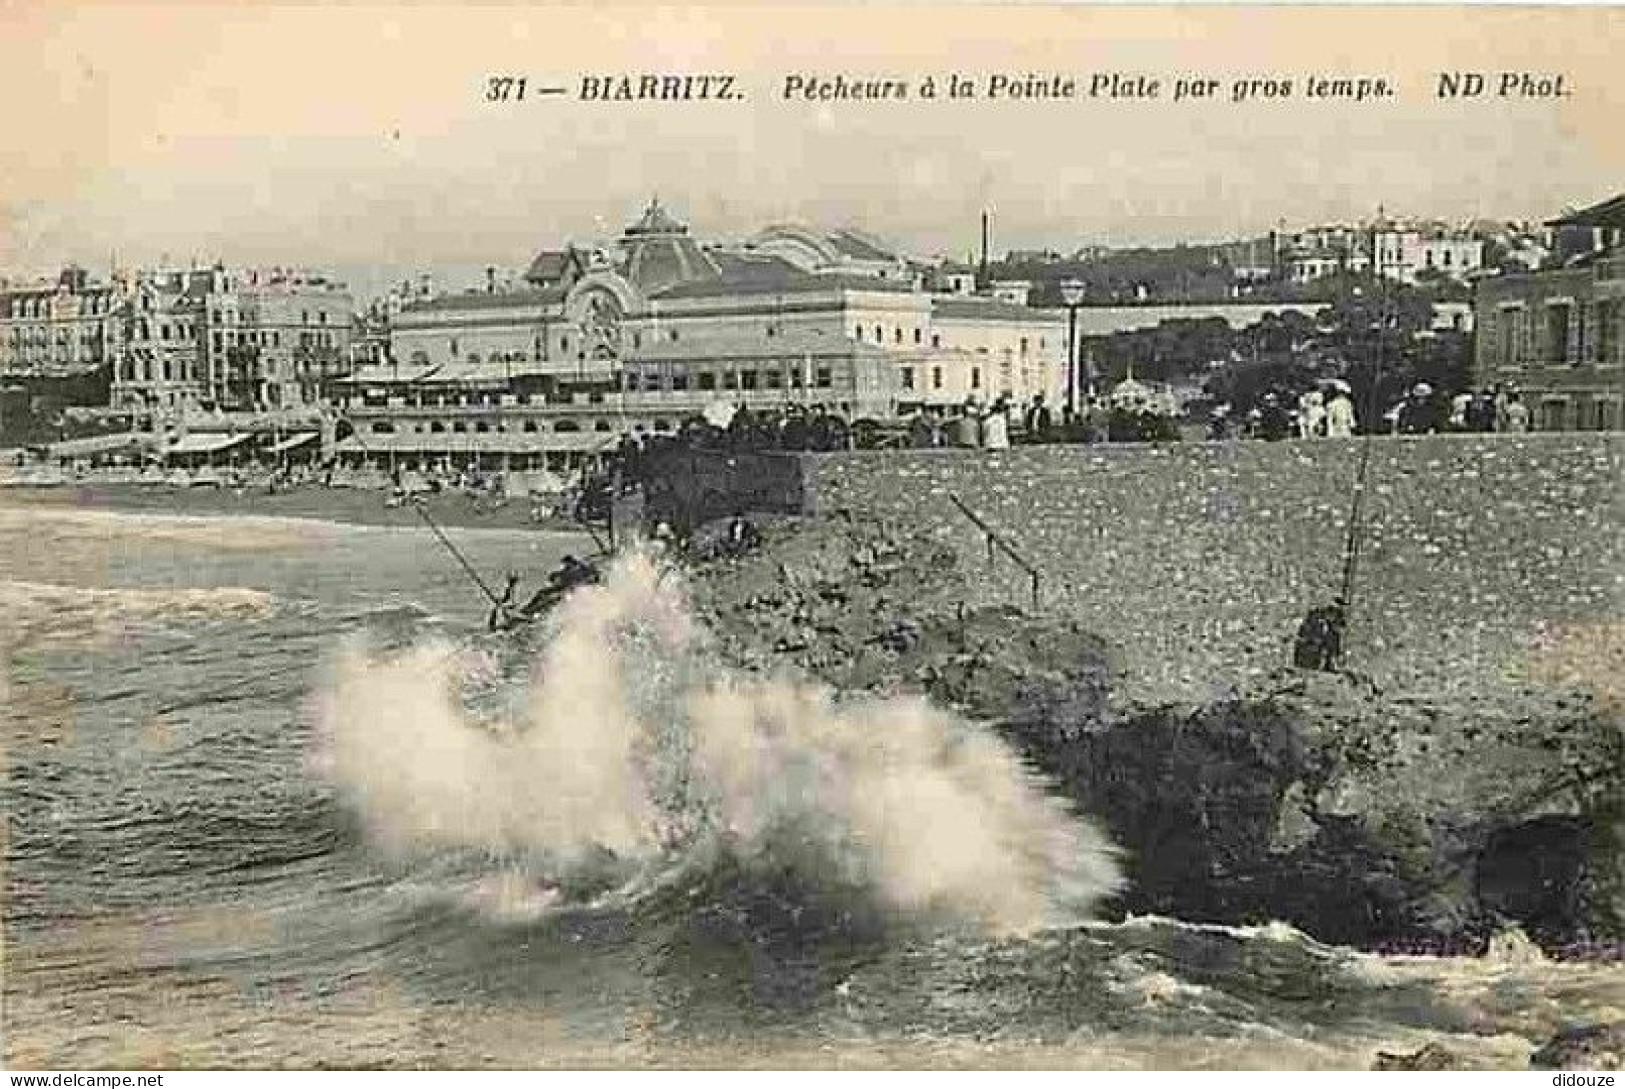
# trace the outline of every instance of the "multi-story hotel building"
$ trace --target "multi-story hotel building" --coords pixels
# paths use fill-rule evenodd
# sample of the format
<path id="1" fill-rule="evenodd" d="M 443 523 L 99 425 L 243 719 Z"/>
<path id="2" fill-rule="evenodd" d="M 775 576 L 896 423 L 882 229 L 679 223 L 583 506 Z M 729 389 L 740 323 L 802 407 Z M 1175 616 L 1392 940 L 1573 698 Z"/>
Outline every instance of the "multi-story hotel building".
<path id="1" fill-rule="evenodd" d="M 120 346 L 124 286 L 117 282 L 91 280 L 86 270 L 74 267 L 64 269 L 54 282 L 23 285 L 0 284 L 0 377 L 61 377 L 109 366 Z"/>
<path id="2" fill-rule="evenodd" d="M 1561 264 L 1538 271 L 1485 278 L 1478 282 L 1474 302 L 1478 332 L 1475 357 L 1475 382 L 1483 385 L 1500 384 L 1518 387 L 1538 430 L 1604 430 L 1625 427 L 1625 193 L 1549 223 L 1559 234 Z"/>
<path id="3" fill-rule="evenodd" d="M 343 286 L 319 277 L 276 272 L 234 273 L 217 266 L 212 269 L 139 275 L 129 289 L 122 316 L 124 330 L 113 373 L 112 402 L 116 408 L 173 411 L 196 409 L 241 412 L 313 407 L 321 401 L 324 384 L 349 372 L 353 301 Z"/>
<path id="4" fill-rule="evenodd" d="M 1025 402 L 1040 393 L 1056 406 L 1064 389 L 1065 316 L 982 297 L 932 295 L 919 287 L 913 266 L 864 233 L 777 226 L 735 247 L 703 246 L 656 201 L 622 235 L 612 253 L 569 249 L 541 254 L 531 265 L 526 289 L 475 291 L 410 303 L 394 318 L 388 362 L 365 369 L 339 387 L 353 435 L 340 449 L 352 461 L 418 464 L 470 461 L 513 469 L 572 464 L 630 433 L 674 431 L 684 420 L 719 402 L 758 410 L 799 404 L 839 413 L 849 420 L 891 420 L 972 400 Z"/>

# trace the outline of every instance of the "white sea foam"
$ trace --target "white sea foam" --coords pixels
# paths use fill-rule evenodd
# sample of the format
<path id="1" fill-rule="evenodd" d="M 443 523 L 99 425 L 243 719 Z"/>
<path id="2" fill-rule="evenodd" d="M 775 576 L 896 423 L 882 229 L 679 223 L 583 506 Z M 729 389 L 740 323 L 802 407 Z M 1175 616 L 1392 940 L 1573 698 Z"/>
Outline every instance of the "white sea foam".
<path id="1" fill-rule="evenodd" d="M 1065 810 L 996 737 L 919 700 L 845 700 L 803 681 L 751 677 L 722 668 L 710 654 L 676 577 L 640 554 L 617 560 L 601 585 L 580 589 L 561 604 L 515 711 L 499 721 L 475 718 L 463 704 L 462 680 L 480 665 L 469 652 L 439 641 L 383 658 L 352 642 L 341 649 L 319 694 L 321 763 L 381 846 L 400 853 L 472 848 L 565 881 L 570 867 L 603 866 L 606 856 L 644 879 L 719 853 L 865 892 L 891 913 L 972 923 L 1005 933 L 1078 918 L 1119 881 L 1112 849 L 1100 833 Z"/>

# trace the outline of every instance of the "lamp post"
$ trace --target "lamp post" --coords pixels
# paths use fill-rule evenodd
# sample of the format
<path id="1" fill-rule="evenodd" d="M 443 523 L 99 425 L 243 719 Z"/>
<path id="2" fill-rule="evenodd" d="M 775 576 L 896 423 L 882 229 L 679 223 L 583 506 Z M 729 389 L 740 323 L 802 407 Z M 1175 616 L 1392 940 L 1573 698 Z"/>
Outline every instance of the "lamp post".
<path id="1" fill-rule="evenodd" d="M 1086 284 L 1080 280 L 1070 279 L 1060 283 L 1060 292 L 1068 312 L 1068 349 L 1065 391 L 1065 404 L 1066 414 L 1069 419 L 1075 418 L 1077 413 L 1078 359 L 1077 312 L 1086 295 Z"/>

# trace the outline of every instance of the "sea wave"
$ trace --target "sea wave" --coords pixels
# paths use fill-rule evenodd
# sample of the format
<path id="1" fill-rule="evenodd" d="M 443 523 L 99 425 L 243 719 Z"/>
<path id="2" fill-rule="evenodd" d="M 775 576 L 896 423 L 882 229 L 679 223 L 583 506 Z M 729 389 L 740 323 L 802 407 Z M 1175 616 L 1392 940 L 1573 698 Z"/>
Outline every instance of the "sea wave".
<path id="1" fill-rule="evenodd" d="M 320 520 L 237 514 L 221 516 L 167 514 L 29 504 L 13 505 L 0 502 L 0 540 L 11 539 L 41 555 L 49 554 L 48 549 L 61 544 L 102 544 L 136 540 L 149 545 L 154 543 L 224 550 L 251 551 L 303 546 L 330 535 L 336 527 Z"/>
<path id="2" fill-rule="evenodd" d="M 46 647 L 71 647 L 98 644 L 140 625 L 158 623 L 182 625 L 206 621 L 238 621 L 262 618 L 273 610 L 273 596 L 261 590 L 237 587 L 163 589 L 99 588 L 0 579 L 0 611 L 7 619 L 0 646 L 13 651 Z"/>
<path id="3" fill-rule="evenodd" d="M 917 699 L 845 699 L 799 680 L 750 678 L 722 667 L 693 618 L 677 575 L 642 554 L 618 559 L 601 585 L 581 589 L 560 605 L 528 678 L 483 710 L 471 710 L 463 695 L 468 677 L 490 671 L 489 657 L 435 640 L 385 656 L 353 641 L 341 647 L 318 694 L 318 766 L 361 817 L 374 842 L 399 858 L 471 850 L 492 860 L 492 873 L 519 872 L 560 902 L 654 910 L 662 904 L 725 896 L 749 911 L 802 913 L 811 904 L 831 907 L 830 919 L 923 920 L 1015 933 L 1083 918 L 1119 881 L 1112 847 L 1093 826 L 1069 813 L 995 736 Z M 492 899 L 509 906 L 517 897 L 507 884 Z"/>

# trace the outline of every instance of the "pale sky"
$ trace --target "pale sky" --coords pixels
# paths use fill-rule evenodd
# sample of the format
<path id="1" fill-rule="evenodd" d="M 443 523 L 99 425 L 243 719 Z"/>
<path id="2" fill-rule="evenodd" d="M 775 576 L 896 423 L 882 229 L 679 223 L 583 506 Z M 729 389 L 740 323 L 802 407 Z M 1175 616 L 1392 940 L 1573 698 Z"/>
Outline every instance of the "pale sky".
<path id="1" fill-rule="evenodd" d="M 703 238 L 736 239 L 777 220 L 863 225 L 912 254 L 971 252 L 980 208 L 993 209 L 996 249 L 1215 240 L 1386 211 L 1424 216 L 1541 218 L 1625 190 L 1625 8 L 1151 8 L 1060 6 L 603 7 L 289 6 L 256 3 L 92 4 L 61 0 L 0 0 L 0 100 L 7 104 L 0 154 L 0 272 L 41 274 L 72 260 L 93 268 L 198 261 L 332 268 L 366 281 L 420 268 L 520 267 L 540 247 L 610 240 L 655 192 Z M 1163 77 L 1162 101 L 803 103 L 779 97 L 786 75 L 924 76 L 1059 73 L 1082 78 L 1103 70 Z M 735 73 L 745 101 L 677 104 L 580 103 L 573 97 L 583 74 Z M 1397 96 L 1361 105 L 1227 100 L 1232 79 L 1272 73 L 1302 83 L 1314 73 L 1392 77 Z M 570 96 L 502 106 L 482 102 L 483 79 L 498 73 L 569 87 Z M 1493 88 L 1501 71 L 1563 74 L 1568 94 L 1557 100 L 1498 99 Z M 1439 71 L 1483 71 L 1492 85 L 1484 100 L 1447 102 L 1434 96 Z M 1173 103 L 1166 95 L 1180 75 L 1220 78 L 1221 100 Z"/>

